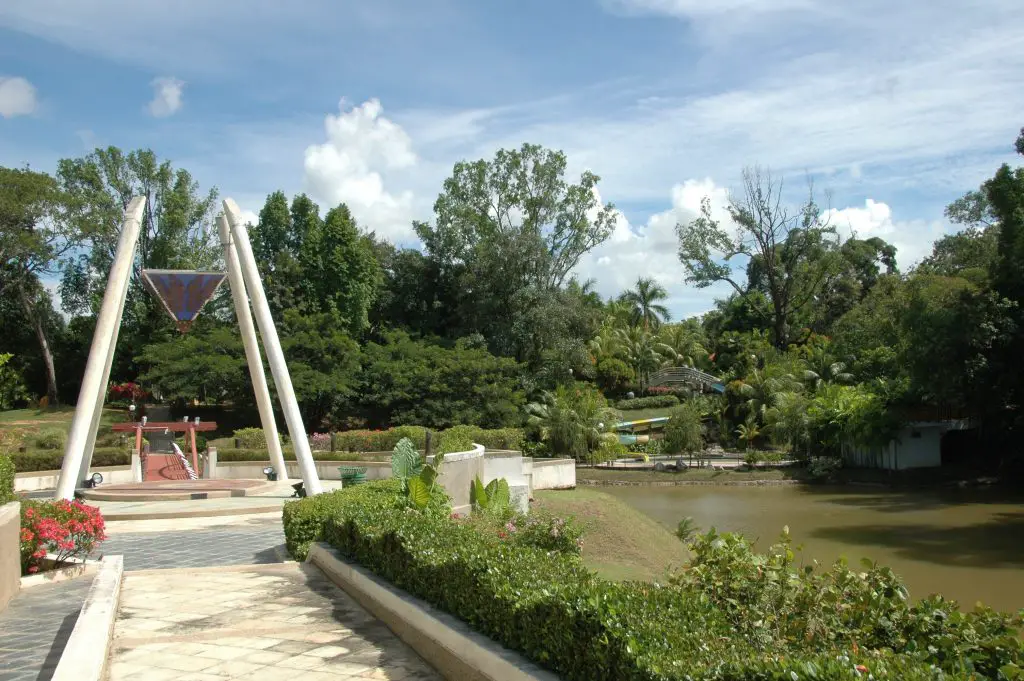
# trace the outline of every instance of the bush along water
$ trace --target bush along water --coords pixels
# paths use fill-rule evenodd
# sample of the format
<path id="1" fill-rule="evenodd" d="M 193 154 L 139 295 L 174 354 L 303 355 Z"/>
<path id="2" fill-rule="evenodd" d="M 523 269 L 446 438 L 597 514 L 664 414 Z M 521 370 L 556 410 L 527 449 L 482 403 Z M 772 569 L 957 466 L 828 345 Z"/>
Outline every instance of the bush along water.
<path id="1" fill-rule="evenodd" d="M 104 522 L 99 509 L 76 501 L 61 500 L 46 502 L 23 500 L 21 507 L 20 549 L 22 574 L 31 574 L 40 571 L 48 554 L 52 557 L 54 568 L 58 567 L 70 560 L 84 559 L 91 554 L 98 544 L 106 539 Z"/>
<path id="2" fill-rule="evenodd" d="M 573 524 L 542 518 L 497 524 L 483 513 L 480 520 L 451 518 L 440 498 L 421 513 L 409 508 L 398 481 L 388 480 L 289 503 L 284 508 L 284 528 L 290 552 L 303 559 L 311 541 L 327 540 L 348 561 L 359 563 L 396 586 L 467 622 L 471 627 L 570 680 L 684 681 L 925 680 L 1006 680 L 1022 678 L 1021 618 L 983 609 L 961 614 L 955 604 L 936 597 L 913 604 L 899 580 L 888 569 L 872 566 L 855 573 L 841 563 L 825 573 L 797 565 L 787 536 L 766 554 L 757 554 L 741 536 L 706 533 L 692 540 L 693 559 L 665 584 L 605 582 L 582 565 L 577 541 L 569 545 L 562 539 L 576 530 Z"/>

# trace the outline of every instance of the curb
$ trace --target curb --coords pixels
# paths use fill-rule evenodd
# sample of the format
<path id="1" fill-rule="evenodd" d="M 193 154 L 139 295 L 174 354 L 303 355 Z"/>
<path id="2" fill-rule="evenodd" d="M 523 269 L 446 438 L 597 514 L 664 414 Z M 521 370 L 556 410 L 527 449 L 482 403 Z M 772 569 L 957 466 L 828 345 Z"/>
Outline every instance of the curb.
<path id="1" fill-rule="evenodd" d="M 123 574 L 123 556 L 117 555 L 103 558 L 70 636 L 51 679 L 55 681 L 100 681 L 104 678 L 109 650 L 112 641 L 114 624 L 117 613 Z"/>
<path id="2" fill-rule="evenodd" d="M 100 566 L 100 561 L 88 560 L 83 563 L 76 563 L 54 570 L 49 570 L 36 574 L 20 577 L 20 589 L 27 589 L 43 585 L 62 582 L 82 577 L 96 574 Z"/>
<path id="3" fill-rule="evenodd" d="M 311 545 L 307 561 L 317 566 L 333 582 L 352 597 L 356 602 L 380 620 L 397 636 L 432 666 L 443 678 L 455 681 L 558 681 L 558 677 L 528 661 L 519 654 L 472 630 L 463 622 L 386 583 L 362 568 L 345 562 L 325 542 Z"/>
<path id="4" fill-rule="evenodd" d="M 281 512 L 282 504 L 272 504 L 274 505 L 205 510 L 201 509 L 187 509 L 175 511 L 132 512 L 104 511 L 103 516 L 105 521 L 156 520 L 186 518 L 234 516 L 239 515 L 250 515 L 275 512 Z"/>

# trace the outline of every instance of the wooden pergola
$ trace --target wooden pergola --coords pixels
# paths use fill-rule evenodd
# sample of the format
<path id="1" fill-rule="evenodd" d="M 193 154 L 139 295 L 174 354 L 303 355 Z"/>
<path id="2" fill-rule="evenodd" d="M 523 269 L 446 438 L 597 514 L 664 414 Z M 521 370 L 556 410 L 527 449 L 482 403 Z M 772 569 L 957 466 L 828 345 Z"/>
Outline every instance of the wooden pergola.
<path id="1" fill-rule="evenodd" d="M 196 441 L 196 432 L 214 431 L 218 425 L 214 422 L 202 422 L 196 423 L 192 421 L 158 422 L 148 422 L 144 423 L 140 422 L 122 423 L 114 424 L 112 430 L 116 432 L 135 432 L 135 449 L 141 453 L 142 449 L 143 432 L 162 432 L 169 431 L 177 433 L 186 433 L 186 437 L 190 445 L 193 469 L 198 473 L 198 455 Z"/>

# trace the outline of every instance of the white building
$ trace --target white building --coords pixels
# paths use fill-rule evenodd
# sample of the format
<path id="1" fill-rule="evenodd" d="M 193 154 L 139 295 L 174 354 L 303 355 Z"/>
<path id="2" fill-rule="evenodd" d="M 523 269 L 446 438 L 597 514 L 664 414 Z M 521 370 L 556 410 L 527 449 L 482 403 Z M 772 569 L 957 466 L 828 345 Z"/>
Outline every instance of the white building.
<path id="1" fill-rule="evenodd" d="M 944 434 L 951 430 L 962 430 L 968 427 L 968 420 L 946 420 L 944 421 L 919 421 L 906 424 L 888 445 L 874 448 L 848 444 L 843 447 L 843 462 L 846 467 L 877 468 L 892 470 L 901 470 L 913 468 L 937 467 L 942 464 L 941 442 Z"/>

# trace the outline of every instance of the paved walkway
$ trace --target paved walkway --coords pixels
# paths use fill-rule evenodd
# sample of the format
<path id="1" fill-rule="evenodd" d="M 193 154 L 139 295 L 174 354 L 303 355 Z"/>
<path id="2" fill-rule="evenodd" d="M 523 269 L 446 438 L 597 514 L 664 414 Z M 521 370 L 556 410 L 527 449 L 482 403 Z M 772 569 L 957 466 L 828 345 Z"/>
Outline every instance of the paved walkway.
<path id="1" fill-rule="evenodd" d="M 124 555 L 125 571 L 154 569 L 278 563 L 289 559 L 284 543 L 284 537 L 280 517 L 271 520 L 244 526 L 227 526 L 209 529 L 138 533 L 112 533 L 100 547 L 102 555 Z"/>
<path id="2" fill-rule="evenodd" d="M 46 681 L 50 679 L 69 636 L 76 622 L 80 608 L 91 585 L 91 576 L 56 583 L 37 586 L 21 591 L 0 614 L 0 681 Z"/>
<path id="3" fill-rule="evenodd" d="M 440 678 L 415 653 L 311 565 L 291 563 L 281 565 L 224 569 L 174 570 L 125 574 L 109 669 L 109 681 L 215 681 L 228 678 L 242 678 L 257 681 L 343 681 L 349 679 L 431 680 Z"/>

